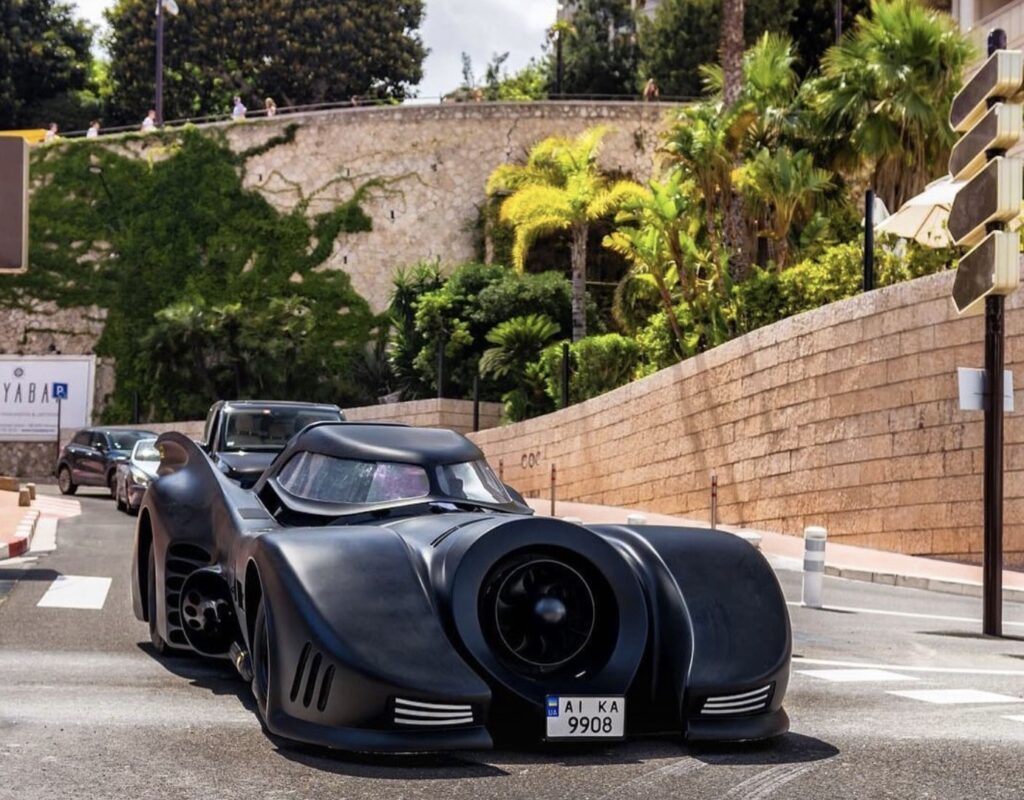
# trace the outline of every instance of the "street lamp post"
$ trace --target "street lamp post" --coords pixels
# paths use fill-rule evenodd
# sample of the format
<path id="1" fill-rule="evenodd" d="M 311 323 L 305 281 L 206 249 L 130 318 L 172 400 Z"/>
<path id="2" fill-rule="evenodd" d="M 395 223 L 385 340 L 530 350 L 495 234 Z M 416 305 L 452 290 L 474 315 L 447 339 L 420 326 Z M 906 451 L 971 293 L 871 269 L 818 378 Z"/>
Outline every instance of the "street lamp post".
<path id="1" fill-rule="evenodd" d="M 156 123 L 160 127 L 164 121 L 163 108 L 163 45 L 164 23 L 164 0 L 157 0 L 156 23 L 156 64 L 155 97 Z"/>

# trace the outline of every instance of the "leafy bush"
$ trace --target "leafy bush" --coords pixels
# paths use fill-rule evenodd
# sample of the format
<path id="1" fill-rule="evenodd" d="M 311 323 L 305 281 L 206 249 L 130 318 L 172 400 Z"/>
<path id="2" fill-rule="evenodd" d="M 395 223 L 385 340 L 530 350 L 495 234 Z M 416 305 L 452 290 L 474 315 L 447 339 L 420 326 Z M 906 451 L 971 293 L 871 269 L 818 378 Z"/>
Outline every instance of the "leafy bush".
<path id="1" fill-rule="evenodd" d="M 571 373 L 569 399 L 573 404 L 602 394 L 627 383 L 633 378 L 641 359 L 641 348 L 637 341 L 615 333 L 587 337 L 571 344 L 569 349 Z M 549 346 L 542 353 L 539 364 L 544 378 L 547 395 L 553 403 L 559 403 L 561 397 L 562 343 Z"/>
<path id="2" fill-rule="evenodd" d="M 404 331 L 398 329 L 394 337 L 391 358 L 407 399 L 429 396 L 437 390 L 437 350 L 439 340 L 443 339 L 446 359 L 445 394 L 450 397 L 466 397 L 470 395 L 479 360 L 488 346 L 487 337 L 496 326 L 515 317 L 536 314 L 545 316 L 556 325 L 558 335 L 567 335 L 571 328 L 571 285 L 566 278 L 556 273 L 520 274 L 500 265 L 467 264 L 457 267 L 439 286 L 426 279 L 419 289 L 411 288 L 401 296 L 407 313 L 412 312 L 412 326 Z M 513 377 L 492 375 L 481 380 L 481 394 L 485 399 L 500 400 L 505 393 L 515 388 Z M 401 316 L 392 304 L 392 315 L 397 321 Z"/>

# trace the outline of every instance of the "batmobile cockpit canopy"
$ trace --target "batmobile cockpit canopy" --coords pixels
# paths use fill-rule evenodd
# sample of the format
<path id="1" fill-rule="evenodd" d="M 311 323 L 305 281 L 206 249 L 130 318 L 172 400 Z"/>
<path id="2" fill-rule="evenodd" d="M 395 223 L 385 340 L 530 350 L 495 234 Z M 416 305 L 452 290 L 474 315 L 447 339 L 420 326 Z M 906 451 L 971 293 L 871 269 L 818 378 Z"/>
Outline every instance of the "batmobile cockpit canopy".
<path id="1" fill-rule="evenodd" d="M 477 447 L 460 434 L 448 430 L 406 427 L 398 425 L 347 423 L 313 424 L 295 437 L 254 489 L 265 505 L 280 522 L 310 523 L 308 516 L 333 518 L 425 503 L 449 503 L 461 507 L 471 505 L 486 509 L 532 513 L 496 476 Z"/>

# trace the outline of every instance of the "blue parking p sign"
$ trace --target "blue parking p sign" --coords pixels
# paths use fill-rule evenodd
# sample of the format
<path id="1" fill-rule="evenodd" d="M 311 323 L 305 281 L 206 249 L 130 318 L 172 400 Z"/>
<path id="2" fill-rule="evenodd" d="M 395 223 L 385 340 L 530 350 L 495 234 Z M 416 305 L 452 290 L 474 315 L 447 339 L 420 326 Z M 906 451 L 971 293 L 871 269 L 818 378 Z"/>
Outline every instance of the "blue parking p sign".
<path id="1" fill-rule="evenodd" d="M 68 383 L 59 383 L 55 382 L 53 385 L 53 389 L 52 394 L 54 399 L 61 400 L 68 400 Z"/>

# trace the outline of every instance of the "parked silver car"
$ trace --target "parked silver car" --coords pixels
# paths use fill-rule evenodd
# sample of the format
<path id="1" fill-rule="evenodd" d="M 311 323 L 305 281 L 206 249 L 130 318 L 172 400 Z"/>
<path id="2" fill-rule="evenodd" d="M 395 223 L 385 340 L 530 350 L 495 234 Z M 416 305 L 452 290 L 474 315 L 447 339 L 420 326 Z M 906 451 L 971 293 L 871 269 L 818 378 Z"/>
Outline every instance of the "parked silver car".
<path id="1" fill-rule="evenodd" d="M 114 493 L 118 509 L 130 514 L 137 513 L 150 482 L 156 479 L 161 457 L 154 438 L 146 438 L 136 442 L 128 460 L 118 465 L 114 484 Z"/>

